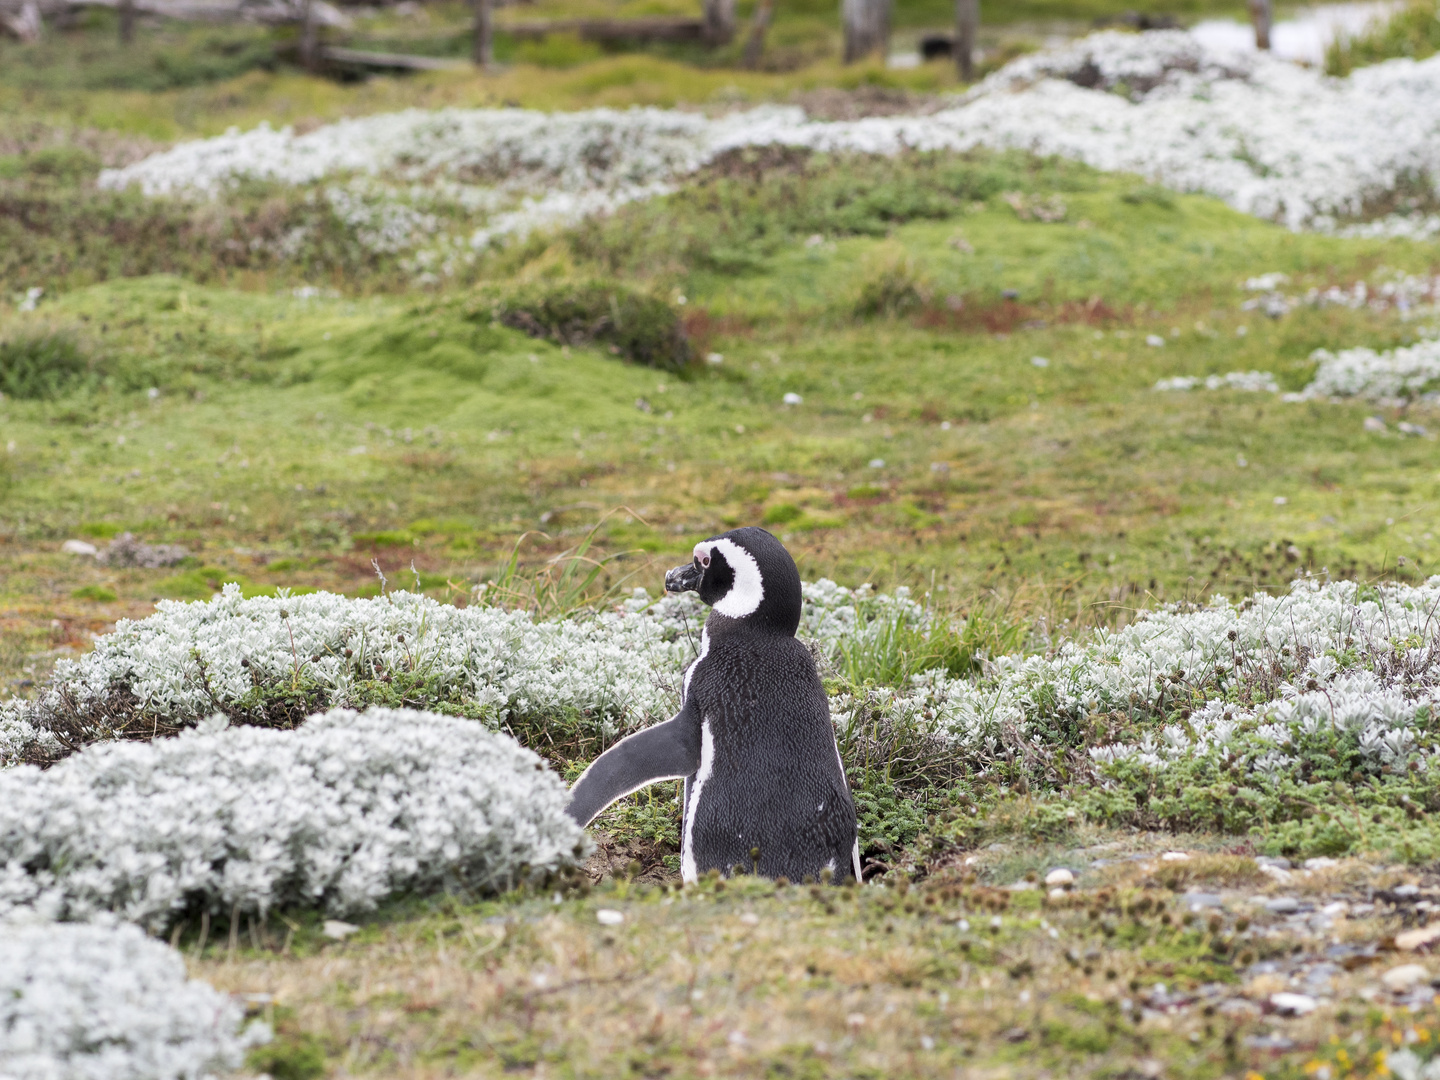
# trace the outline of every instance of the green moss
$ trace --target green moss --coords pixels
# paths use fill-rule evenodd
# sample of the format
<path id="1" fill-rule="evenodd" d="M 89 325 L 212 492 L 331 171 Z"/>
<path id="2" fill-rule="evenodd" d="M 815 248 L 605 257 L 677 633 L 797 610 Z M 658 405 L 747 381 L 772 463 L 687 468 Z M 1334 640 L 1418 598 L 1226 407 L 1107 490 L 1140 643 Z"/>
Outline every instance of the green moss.
<path id="1" fill-rule="evenodd" d="M 82 599 L 100 603 L 114 602 L 118 598 L 116 592 L 109 587 L 97 585 L 90 585 L 72 590 L 71 596 L 77 599 Z"/>
<path id="2" fill-rule="evenodd" d="M 354 533 L 352 539 L 356 544 L 380 547 L 406 547 L 414 545 L 416 538 L 414 534 L 407 530 L 385 530 L 381 531 Z"/>
<path id="3" fill-rule="evenodd" d="M 326 1054 L 322 1045 L 312 1034 L 282 1034 L 268 1044 L 252 1049 L 246 1057 L 246 1065 L 255 1072 L 268 1074 L 276 1080 L 317 1080 L 327 1074 Z"/>

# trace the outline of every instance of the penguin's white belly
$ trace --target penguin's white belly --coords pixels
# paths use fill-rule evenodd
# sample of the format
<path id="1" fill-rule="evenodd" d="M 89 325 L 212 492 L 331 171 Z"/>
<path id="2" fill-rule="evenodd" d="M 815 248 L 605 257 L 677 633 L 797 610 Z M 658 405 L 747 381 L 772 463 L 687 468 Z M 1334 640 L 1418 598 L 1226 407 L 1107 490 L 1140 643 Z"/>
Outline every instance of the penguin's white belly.
<path id="1" fill-rule="evenodd" d="M 714 739 L 709 718 L 704 718 L 701 727 L 701 759 L 685 810 L 685 826 L 682 840 L 681 869 L 682 882 L 693 883 L 698 881 L 697 863 L 695 858 L 693 836 L 696 817 L 705 784 L 713 774 L 715 759 Z"/>

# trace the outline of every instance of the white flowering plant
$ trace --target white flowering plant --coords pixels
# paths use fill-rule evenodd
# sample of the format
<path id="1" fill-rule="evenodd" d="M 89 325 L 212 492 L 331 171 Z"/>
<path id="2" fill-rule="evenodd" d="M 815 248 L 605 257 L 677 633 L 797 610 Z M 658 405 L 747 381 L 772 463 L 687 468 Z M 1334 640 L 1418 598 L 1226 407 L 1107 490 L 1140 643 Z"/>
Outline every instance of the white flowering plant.
<path id="1" fill-rule="evenodd" d="M 1411 345 L 1381 351 L 1364 346 L 1338 350 L 1317 349 L 1309 358 L 1317 365 L 1313 378 L 1302 390 L 1283 394 L 1282 400 L 1289 403 L 1356 398 L 1397 406 L 1414 401 L 1440 401 L 1440 340 L 1422 340 Z M 1182 392 L 1199 389 L 1279 393 L 1280 387 L 1274 376 L 1268 372 L 1250 371 L 1206 376 L 1177 376 L 1158 380 L 1152 389 L 1163 392 Z"/>
<path id="2" fill-rule="evenodd" d="M 46 770 L 27 765 L 0 772 L 0 914 L 82 921 L 108 912 L 157 931 L 196 912 L 235 917 L 289 907 L 321 908 L 333 914 L 363 913 L 393 895 L 452 888 L 486 893 L 570 867 L 588 851 L 585 835 L 566 813 L 566 785 L 532 752 L 468 719 L 377 707 L 365 713 L 334 709 L 290 731 L 230 726 L 219 716 L 173 738 L 90 746 Z"/>
<path id="3" fill-rule="evenodd" d="M 1324 854 L 1360 846 L 1397 848 L 1411 858 L 1440 854 L 1440 835 L 1428 816 L 1440 806 L 1440 577 L 1419 585 L 1370 586 L 1305 578 L 1284 596 L 1255 595 L 1236 605 L 1219 597 L 1206 607 L 1159 609 L 1118 632 L 1098 632 L 1089 640 L 1063 640 L 1044 654 L 998 656 L 979 679 L 954 679 L 936 671 L 917 675 L 903 688 L 873 688 L 840 696 L 833 707 L 841 734 L 858 731 L 861 746 L 897 727 L 929 739 L 926 776 L 939 769 L 964 778 L 958 789 L 982 789 L 988 784 L 1064 793 L 1036 818 L 1062 823 L 1079 814 L 1154 826 L 1250 831 L 1274 849 Z M 950 754 L 941 755 L 935 735 L 944 735 Z"/>
<path id="4" fill-rule="evenodd" d="M 1287 594 L 1152 611 L 1121 630 L 1048 640 L 971 634 L 976 617 L 957 630 L 907 594 L 845 589 L 828 580 L 805 584 L 801 636 L 811 641 L 830 682 L 836 729 L 870 835 L 903 840 L 919 828 L 918 804 L 1018 786 L 1060 794 L 1056 807 L 1150 823 L 1264 827 L 1277 837 L 1301 819 L 1312 775 L 1343 783 L 1360 805 L 1404 831 L 1410 844 L 1429 845 L 1405 806 L 1440 808 L 1432 720 L 1440 578 L 1422 585 L 1369 586 L 1304 578 Z M 406 593 L 365 600 L 326 595 L 245 599 L 231 587 L 208 603 L 164 603 L 150 619 L 122 624 L 86 657 L 57 666 L 55 681 L 32 702 L 10 702 L 1 716 L 11 759 L 54 760 L 87 741 L 174 733 L 218 711 L 239 724 L 289 726 L 296 712 L 320 707 L 410 704 L 452 713 L 477 729 L 503 728 L 559 764 L 573 769 L 615 737 L 669 716 L 677 706 L 680 676 L 693 654 L 703 609 L 691 598 L 652 600 L 640 591 L 614 609 L 548 621 L 478 603 L 462 610 Z M 1225 796 L 1242 781 L 1260 785 L 1260 804 Z M 1319 727 L 1316 693 L 1338 711 Z"/>
<path id="5" fill-rule="evenodd" d="M 239 723 L 289 727 L 320 708 L 369 705 L 410 706 L 463 715 L 541 743 L 578 732 L 594 739 L 607 738 L 668 716 L 678 704 L 678 667 L 699 640 L 694 605 L 671 600 L 653 606 L 644 596 L 611 610 L 558 621 L 538 621 L 525 612 L 477 604 L 462 609 L 415 594 L 396 592 L 368 600 L 329 594 L 244 598 L 232 583 L 207 603 L 161 601 L 154 616 L 138 621 L 123 620 L 84 657 L 57 665 L 53 683 L 33 701 L 0 704 L 0 759 L 54 760 L 93 740 L 170 734 L 218 711 Z"/>
<path id="6" fill-rule="evenodd" d="M 64 924 L 33 922 L 0 922 L 0 1075 L 9 1080 L 194 1080 L 239 1068 L 249 1047 L 266 1042 L 271 1035 L 262 1023 L 243 1024 L 243 1011 L 238 1001 L 187 975 L 184 961 L 176 951 L 150 938 L 134 925 Z"/>
<path id="7" fill-rule="evenodd" d="M 0 701 L 0 762 L 55 761 L 93 741 L 172 734 L 219 711 L 235 723 L 288 728 L 319 709 L 373 705 L 422 708 L 468 717 L 511 732 L 529 745 L 590 748 L 671 715 L 678 708 L 681 669 L 696 655 L 704 609 L 692 595 L 651 600 L 642 588 L 612 610 L 578 612 L 566 619 L 540 620 L 523 611 L 476 603 L 462 609 L 405 591 L 362 600 L 333 594 L 243 598 L 238 585 L 228 584 L 209 602 L 160 601 L 155 614 L 141 621 L 122 620 L 82 658 L 58 662 L 52 682 L 33 700 Z M 905 589 L 877 596 L 868 586 L 854 591 L 823 580 L 805 586 L 801 634 L 828 651 L 882 632 L 894 615 L 912 623 L 927 617 Z"/>
<path id="8" fill-rule="evenodd" d="M 1008 64 L 948 107 L 927 115 L 826 122 L 810 120 L 800 108 L 768 106 L 708 118 L 695 112 L 649 108 L 550 113 L 513 109 L 417 110 L 345 120 L 302 134 L 265 127 L 182 144 L 99 177 L 102 188 L 137 186 L 149 196 L 215 196 L 243 179 L 309 187 L 371 251 L 392 255 L 405 252 L 411 272 L 431 277 L 454 272 L 493 242 L 663 194 L 730 149 L 772 145 L 879 154 L 918 150 L 1016 149 L 1078 160 L 1103 170 L 1134 173 L 1179 190 L 1210 193 L 1245 212 L 1297 228 L 1343 231 L 1387 204 L 1399 187 L 1440 176 L 1440 115 L 1430 106 L 1440 93 L 1440 58 L 1390 60 L 1337 80 L 1261 53 L 1230 53 L 1179 31 L 1134 34 L 1106 31 Z M 1430 235 L 1432 220 L 1400 219 L 1366 223 L 1372 233 Z"/>

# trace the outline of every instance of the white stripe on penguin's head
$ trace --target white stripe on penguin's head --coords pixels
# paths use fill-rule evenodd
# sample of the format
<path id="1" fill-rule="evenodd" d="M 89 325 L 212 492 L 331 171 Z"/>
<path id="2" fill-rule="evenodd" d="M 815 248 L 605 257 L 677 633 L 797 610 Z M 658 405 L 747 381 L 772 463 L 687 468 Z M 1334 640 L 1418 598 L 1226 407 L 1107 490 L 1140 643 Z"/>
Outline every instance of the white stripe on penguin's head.
<path id="1" fill-rule="evenodd" d="M 758 563 L 752 554 L 733 540 L 721 538 L 697 544 L 693 552 L 707 568 L 711 556 L 717 552 L 722 555 L 733 572 L 734 580 L 727 593 L 713 604 L 713 609 L 723 615 L 738 619 L 754 614 L 764 599 L 764 582 Z"/>

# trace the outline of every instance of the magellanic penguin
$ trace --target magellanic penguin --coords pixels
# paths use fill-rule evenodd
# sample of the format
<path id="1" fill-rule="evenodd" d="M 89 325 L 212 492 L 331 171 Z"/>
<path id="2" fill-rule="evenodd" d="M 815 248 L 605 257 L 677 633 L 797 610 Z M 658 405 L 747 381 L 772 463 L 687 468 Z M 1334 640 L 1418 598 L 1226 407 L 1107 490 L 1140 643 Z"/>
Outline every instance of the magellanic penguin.
<path id="1" fill-rule="evenodd" d="M 833 881 L 860 877 L 857 819 L 838 750 L 827 698 L 809 651 L 795 636 L 801 618 L 801 582 L 794 561 L 779 540 L 763 529 L 747 526 L 696 544 L 691 564 L 670 570 L 664 583 L 668 592 L 696 591 L 712 609 L 702 632 L 699 655 L 684 674 L 681 709 L 673 719 L 625 738 L 597 759 L 575 783 L 568 810 L 584 826 L 614 801 L 656 781 L 684 778 L 681 877 L 690 883 L 713 868 L 727 875 L 735 868 L 798 881 L 829 871 Z"/>

